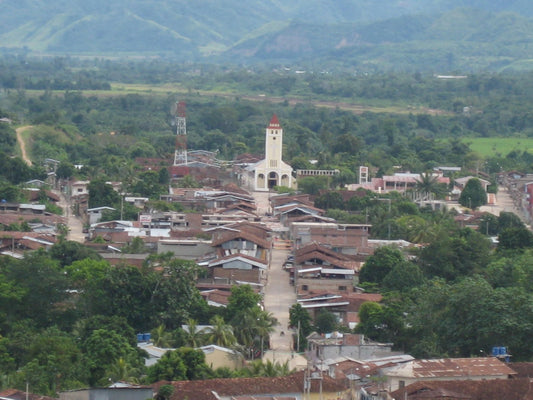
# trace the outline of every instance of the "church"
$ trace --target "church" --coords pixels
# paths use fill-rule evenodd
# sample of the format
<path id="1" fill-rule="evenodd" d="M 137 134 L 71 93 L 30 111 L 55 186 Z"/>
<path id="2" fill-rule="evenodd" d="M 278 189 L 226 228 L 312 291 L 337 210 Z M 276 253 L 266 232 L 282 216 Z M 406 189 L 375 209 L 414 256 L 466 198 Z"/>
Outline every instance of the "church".
<path id="1" fill-rule="evenodd" d="M 292 187 L 293 183 L 292 170 L 291 166 L 285 163 L 282 159 L 283 131 L 275 113 L 266 129 L 265 152 L 265 158 L 247 168 L 250 173 L 250 177 L 253 181 L 250 186 L 256 191 L 268 191 L 276 186 L 281 186 Z"/>

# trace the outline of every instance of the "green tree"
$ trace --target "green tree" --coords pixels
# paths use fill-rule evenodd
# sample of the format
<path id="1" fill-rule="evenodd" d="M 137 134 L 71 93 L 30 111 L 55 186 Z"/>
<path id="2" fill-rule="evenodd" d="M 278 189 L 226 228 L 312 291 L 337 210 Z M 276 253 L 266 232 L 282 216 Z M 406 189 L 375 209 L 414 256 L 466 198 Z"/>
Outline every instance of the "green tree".
<path id="1" fill-rule="evenodd" d="M 509 228 L 519 228 L 524 227 L 524 223 L 521 220 L 515 213 L 502 211 L 499 215 L 497 219 L 497 225 L 499 231 Z"/>
<path id="2" fill-rule="evenodd" d="M 151 338 L 154 344 L 154 346 L 166 348 L 170 347 L 171 339 L 172 341 L 172 336 L 170 332 L 167 332 L 165 326 L 161 324 L 155 328 L 151 331 Z"/>
<path id="3" fill-rule="evenodd" d="M 261 299 L 260 295 L 254 291 L 250 285 L 240 285 L 238 286 L 233 286 L 231 289 L 231 294 L 228 299 L 228 304 L 226 308 L 226 314 L 228 318 L 237 320 L 239 318 L 239 314 L 244 313 L 247 309 L 258 307 Z"/>
<path id="4" fill-rule="evenodd" d="M 315 328 L 318 333 L 330 333 L 336 330 L 338 322 L 336 316 L 332 313 L 322 308 L 315 319 Z"/>
<path id="5" fill-rule="evenodd" d="M 54 259 L 58 260 L 61 266 L 71 265 L 73 262 L 86 259 L 99 260 L 102 258 L 94 250 L 77 242 L 65 240 L 62 240 L 53 245 L 50 249 L 50 256 Z"/>
<path id="6" fill-rule="evenodd" d="M 416 184 L 416 190 L 421 193 L 430 194 L 434 195 L 438 198 L 442 198 L 447 192 L 446 184 L 439 183 L 438 178 L 429 172 L 420 174 L 420 178 Z"/>
<path id="7" fill-rule="evenodd" d="M 190 317 L 187 321 L 187 327 L 185 339 L 186 344 L 191 347 L 195 348 L 203 345 L 205 337 L 205 333 L 198 328 L 198 322 Z"/>
<path id="8" fill-rule="evenodd" d="M 236 341 L 231 325 L 228 324 L 227 325 L 222 316 L 216 315 L 209 321 L 212 327 L 209 331 L 208 336 L 208 341 L 219 346 L 225 347 L 229 347 L 233 345 Z"/>
<path id="9" fill-rule="evenodd" d="M 73 337 L 53 327 L 45 330 L 34 337 L 30 346 L 27 350 L 26 356 L 30 363 L 41 375 L 38 381 L 42 384 L 46 383 L 46 387 L 41 387 L 37 390 L 44 393 L 54 394 L 61 390 L 67 390 L 77 387 L 84 382 L 87 382 L 88 374 L 84 361 L 82 353 L 78 347 Z M 32 367 L 28 366 L 23 368 L 24 373 L 28 372 Z"/>
<path id="10" fill-rule="evenodd" d="M 321 190 L 328 190 L 329 184 L 328 177 L 324 176 L 317 176 L 315 177 L 305 177 L 298 180 L 298 188 L 303 192 L 311 195 L 315 195 L 319 194 Z"/>
<path id="11" fill-rule="evenodd" d="M 125 382 L 133 384 L 138 384 L 141 373 L 141 368 L 137 367 L 133 367 L 125 358 L 119 357 L 109 368 L 106 375 L 109 375 L 109 378 L 114 382 Z"/>
<path id="12" fill-rule="evenodd" d="M 533 233 L 528 229 L 524 226 L 525 227 L 511 227 L 501 230 L 498 236 L 498 250 L 513 249 L 521 249 L 533 246 Z"/>
<path id="13" fill-rule="evenodd" d="M 169 400 L 172 395 L 174 392 L 174 388 L 172 385 L 168 384 L 166 385 L 162 385 L 159 389 L 157 395 L 157 400 Z"/>
<path id="14" fill-rule="evenodd" d="M 459 198 L 459 203 L 464 207 L 475 209 L 487 203 L 487 195 L 481 184 L 480 180 L 476 178 L 471 178 L 466 184 Z"/>
<path id="15" fill-rule="evenodd" d="M 213 372 L 205 363 L 205 355 L 202 351 L 186 347 L 182 347 L 176 350 L 168 351 L 160 358 L 156 364 L 148 368 L 147 373 L 147 378 L 150 383 L 162 380 L 172 381 L 185 380 L 197 380 L 206 379 L 212 376 Z"/>
<path id="16" fill-rule="evenodd" d="M 195 285 L 199 272 L 199 268 L 197 264 L 191 261 L 173 258 L 171 253 L 167 254 L 152 255 L 148 260 L 152 267 L 146 273 L 151 283 L 149 303 L 153 313 L 152 318 L 170 328 L 173 329 L 182 325 L 196 307 L 204 306 L 207 307 L 205 301 L 201 296 Z"/>
<path id="17" fill-rule="evenodd" d="M 344 202 L 339 192 L 333 191 L 328 191 L 315 199 L 314 205 L 318 208 L 327 209 L 333 208 L 338 209 L 344 209 Z"/>
<path id="18" fill-rule="evenodd" d="M 359 274 L 360 283 L 368 282 L 380 284 L 387 275 L 393 270 L 396 265 L 405 264 L 405 259 L 401 251 L 396 248 L 388 246 L 382 246 L 377 249 L 372 256 L 368 257 Z"/>
<path id="19" fill-rule="evenodd" d="M 157 363 L 147 368 L 147 379 L 150 384 L 161 380 L 172 381 L 179 381 L 187 379 L 186 373 L 187 371 L 187 367 L 178 350 L 168 351 L 157 361 Z"/>
<path id="20" fill-rule="evenodd" d="M 303 308 L 300 303 L 296 303 L 289 309 L 290 327 L 298 329 L 299 326 L 299 332 L 296 334 L 299 335 L 299 342 L 300 346 L 296 351 L 302 351 L 307 348 L 306 337 L 312 332 L 311 317 L 308 311 Z"/>
<path id="21" fill-rule="evenodd" d="M 129 343 L 128 339 L 113 330 L 98 329 L 93 331 L 87 339 L 81 344 L 85 355 L 90 373 L 89 383 L 92 385 L 107 383 L 107 378 L 104 374 L 113 368 L 121 357 L 137 367 L 141 364 L 141 360 L 135 348 Z"/>
<path id="22" fill-rule="evenodd" d="M 106 183 L 103 179 L 95 179 L 90 182 L 88 186 L 89 198 L 89 208 L 102 207 L 102 206 L 113 207 L 120 203 L 120 197 L 119 193 L 115 191 L 111 185 Z"/>
<path id="23" fill-rule="evenodd" d="M 56 171 L 56 174 L 58 178 L 64 179 L 68 179 L 75 175 L 76 171 L 76 170 L 73 164 L 66 162 L 61 162 Z"/>
<path id="24" fill-rule="evenodd" d="M 423 272 L 418 266 L 410 262 L 405 261 L 396 265 L 395 265 L 391 271 L 385 276 L 382 282 L 382 285 L 385 290 L 392 291 L 407 291 L 424 283 L 425 279 Z"/>
<path id="25" fill-rule="evenodd" d="M 418 263 L 421 268 L 427 277 L 442 277 L 450 281 L 478 273 L 487 265 L 491 249 L 491 245 L 489 240 L 484 235 L 469 228 L 465 228 L 449 236 L 444 236 L 437 239 L 424 248 L 419 254 Z"/>
<path id="26" fill-rule="evenodd" d="M 140 237 L 134 237 L 128 245 L 122 247 L 122 253 L 127 254 L 140 254 L 147 253 L 148 249 L 145 245 L 144 240 Z"/>

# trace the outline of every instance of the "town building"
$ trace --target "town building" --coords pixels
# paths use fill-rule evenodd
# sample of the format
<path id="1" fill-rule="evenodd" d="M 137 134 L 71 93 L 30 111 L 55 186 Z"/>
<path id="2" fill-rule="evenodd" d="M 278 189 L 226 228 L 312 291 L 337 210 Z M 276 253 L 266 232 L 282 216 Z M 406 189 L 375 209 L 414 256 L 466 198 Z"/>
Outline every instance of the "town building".
<path id="1" fill-rule="evenodd" d="M 250 165 L 247 169 L 249 174 L 242 176 L 255 191 L 268 191 L 276 186 L 280 186 L 293 187 L 292 167 L 282 160 L 283 136 L 283 130 L 275 113 L 266 129 L 265 152 L 265 158 L 257 163 Z"/>

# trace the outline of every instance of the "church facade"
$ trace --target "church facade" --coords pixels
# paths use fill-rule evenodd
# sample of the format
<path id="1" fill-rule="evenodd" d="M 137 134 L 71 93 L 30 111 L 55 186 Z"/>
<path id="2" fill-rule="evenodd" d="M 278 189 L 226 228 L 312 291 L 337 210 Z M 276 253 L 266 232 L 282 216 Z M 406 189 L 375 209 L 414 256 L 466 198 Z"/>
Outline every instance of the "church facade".
<path id="1" fill-rule="evenodd" d="M 293 183 L 292 170 L 291 166 L 285 163 L 282 159 L 283 131 L 275 113 L 266 129 L 265 152 L 265 157 L 264 159 L 249 167 L 250 175 L 253 175 L 251 185 L 254 191 L 267 191 L 276 186 L 281 186 L 292 187 Z"/>

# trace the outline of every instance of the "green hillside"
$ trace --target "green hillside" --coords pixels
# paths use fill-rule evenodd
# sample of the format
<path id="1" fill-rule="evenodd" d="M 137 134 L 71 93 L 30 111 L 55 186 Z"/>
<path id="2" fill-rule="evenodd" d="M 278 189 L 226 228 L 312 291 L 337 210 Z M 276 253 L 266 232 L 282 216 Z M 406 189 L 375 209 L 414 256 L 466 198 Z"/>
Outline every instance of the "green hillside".
<path id="1" fill-rule="evenodd" d="M 387 69 L 436 70 L 440 71 L 517 68 L 528 69 L 533 58 L 533 6 L 523 1 L 512 1 L 505 4 L 487 4 L 481 1 L 460 2 L 455 0 L 409 1 L 384 0 L 378 4 L 367 0 L 340 0 L 333 2 L 317 0 L 282 2 L 278 0 L 223 1 L 205 0 L 190 2 L 183 0 L 117 0 L 112 2 L 96 1 L 91 2 L 54 0 L 45 3 L 35 0 L 23 0 L 18 2 L 2 3 L 3 11 L 0 15 L 0 51 L 31 54 L 60 54 L 112 56 L 123 55 L 146 56 L 161 56 L 182 61 L 257 63 L 302 63 L 329 66 Z"/>

